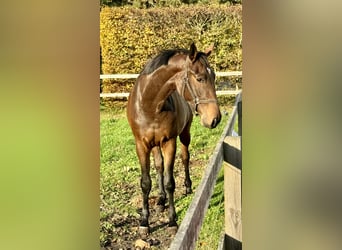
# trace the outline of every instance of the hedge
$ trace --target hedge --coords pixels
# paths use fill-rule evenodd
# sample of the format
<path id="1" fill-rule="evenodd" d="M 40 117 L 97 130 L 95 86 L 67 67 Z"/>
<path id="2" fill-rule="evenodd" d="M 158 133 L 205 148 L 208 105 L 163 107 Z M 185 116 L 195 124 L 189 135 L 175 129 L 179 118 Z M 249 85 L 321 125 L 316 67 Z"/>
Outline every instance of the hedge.
<path id="1" fill-rule="evenodd" d="M 165 49 L 178 48 L 189 48 L 190 44 L 194 41 L 200 50 L 205 50 L 211 43 L 215 43 L 215 52 L 209 57 L 211 65 L 216 71 L 222 71 L 241 70 L 242 66 L 242 9 L 241 5 L 213 5 L 209 6 L 183 6 L 179 8 L 165 8 L 140 9 L 129 7 L 102 7 L 100 14 L 100 35 L 101 57 L 101 74 L 129 73 L 139 73 L 148 59 Z M 105 80 L 102 84 L 102 92 L 116 92 L 122 90 L 128 91 L 132 85 L 132 81 Z"/>
<path id="2" fill-rule="evenodd" d="M 223 4 L 227 3 L 232 4 L 242 4 L 242 0 L 100 0 L 100 6 L 133 6 L 141 8 L 165 7 L 178 7 L 185 4 L 211 4 Z"/>

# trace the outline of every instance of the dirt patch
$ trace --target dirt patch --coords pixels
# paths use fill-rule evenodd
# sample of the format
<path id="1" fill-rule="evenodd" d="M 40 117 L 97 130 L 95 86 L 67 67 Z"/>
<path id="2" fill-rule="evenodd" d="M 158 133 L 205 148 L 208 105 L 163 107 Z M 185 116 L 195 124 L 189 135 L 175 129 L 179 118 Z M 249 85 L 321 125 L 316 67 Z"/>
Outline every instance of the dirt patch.
<path id="1" fill-rule="evenodd" d="M 153 204 L 155 199 L 151 197 L 152 202 L 150 202 L 151 206 L 150 211 L 150 231 L 149 235 L 143 237 L 139 234 L 138 230 L 139 228 L 140 216 L 124 215 L 116 215 L 114 219 L 114 223 L 113 238 L 111 242 L 108 242 L 106 246 L 101 249 L 119 250 L 120 249 L 136 249 L 135 245 L 137 241 L 142 240 L 147 243 L 149 247 L 144 247 L 151 249 L 168 249 L 169 246 L 174 236 L 172 232 L 168 230 L 168 212 L 167 208 L 162 212 L 157 212 Z M 138 210 L 139 214 L 141 213 L 141 209 Z"/>
<path id="2" fill-rule="evenodd" d="M 130 188 L 131 192 L 131 198 L 128 202 L 130 206 L 135 208 L 136 213 L 113 214 L 111 217 L 106 219 L 115 225 L 111 232 L 112 238 L 105 243 L 101 250 L 121 250 L 136 249 L 135 245 L 137 241 L 142 240 L 148 244 L 149 248 L 144 249 L 168 249 L 176 233 L 168 229 L 168 204 L 166 204 L 165 210 L 161 212 L 157 210 L 158 189 L 156 185 L 156 176 L 151 176 L 154 182 L 149 199 L 150 211 L 150 232 L 148 236 L 142 237 L 138 232 L 140 220 L 142 203 L 141 190 L 140 189 L 134 189 Z M 183 205 L 181 201 L 183 198 L 187 198 L 191 199 L 192 195 L 185 197 L 184 176 L 184 171 L 180 159 L 177 159 L 175 165 L 175 170 L 174 174 L 176 183 L 175 198 L 176 213 L 183 213 L 187 210 L 188 206 Z M 190 165 L 202 173 L 204 172 L 200 170 L 204 164 L 202 161 L 192 161 Z M 179 226 L 181 222 L 179 219 L 177 222 Z M 195 192 L 196 185 L 192 190 Z M 193 174 L 198 171 L 193 171 L 192 174 Z"/>

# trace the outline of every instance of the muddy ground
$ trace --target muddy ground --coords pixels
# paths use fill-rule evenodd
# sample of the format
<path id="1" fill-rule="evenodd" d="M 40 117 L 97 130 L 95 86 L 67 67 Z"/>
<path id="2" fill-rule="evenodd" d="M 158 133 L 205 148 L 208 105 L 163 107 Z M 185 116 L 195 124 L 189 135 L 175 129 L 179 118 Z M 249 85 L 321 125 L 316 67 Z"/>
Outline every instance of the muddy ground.
<path id="1" fill-rule="evenodd" d="M 106 245 L 100 249 L 103 250 L 123 250 L 136 249 L 135 246 L 138 240 L 142 240 L 146 243 L 148 243 L 150 248 L 146 249 L 168 249 L 174 237 L 175 233 L 168 229 L 168 204 L 166 204 L 165 210 L 161 212 L 156 212 L 157 205 L 156 205 L 158 197 L 157 195 L 158 191 L 156 179 L 156 176 L 151 176 L 152 180 L 152 190 L 149 198 L 150 212 L 150 233 L 146 236 L 142 236 L 138 233 L 142 205 L 141 190 L 131 184 L 127 184 L 127 187 L 121 187 L 131 193 L 131 199 L 129 202 L 129 206 L 134 206 L 136 213 L 127 213 L 121 214 L 113 212 L 112 217 L 109 221 L 115 225 L 112 233 L 111 241 L 107 241 Z M 206 160 L 195 160 L 191 161 L 190 169 L 194 168 L 192 172 L 193 189 L 193 193 L 189 195 L 185 196 L 184 175 L 182 165 L 178 156 L 175 163 L 175 172 L 174 174 L 176 183 L 175 198 L 175 205 L 177 214 L 181 213 L 184 214 L 190 204 L 184 204 L 184 199 L 190 202 L 196 190 L 196 187 L 202 178 L 203 170 L 206 164 Z M 179 219 L 177 222 L 179 227 L 181 222 Z"/>

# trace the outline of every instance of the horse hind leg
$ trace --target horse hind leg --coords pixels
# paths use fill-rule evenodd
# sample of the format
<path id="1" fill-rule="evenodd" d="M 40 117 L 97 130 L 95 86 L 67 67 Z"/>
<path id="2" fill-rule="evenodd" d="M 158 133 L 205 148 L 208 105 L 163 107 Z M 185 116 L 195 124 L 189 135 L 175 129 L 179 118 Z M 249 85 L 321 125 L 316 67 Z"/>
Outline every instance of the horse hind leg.
<path id="1" fill-rule="evenodd" d="M 190 178 L 189 164 L 190 156 L 188 148 L 190 143 L 191 138 L 190 133 L 190 126 L 189 126 L 180 134 L 181 148 L 181 157 L 185 173 L 185 178 L 184 182 L 185 188 L 185 194 L 191 194 L 192 192 L 192 187 L 191 189 L 192 183 L 192 182 Z"/>
<path id="2" fill-rule="evenodd" d="M 162 153 L 161 152 L 160 147 L 157 146 L 152 149 L 152 150 L 154 161 L 155 166 L 158 174 L 159 197 L 158 199 L 157 206 L 157 211 L 160 212 L 164 211 L 165 207 L 166 198 L 166 194 L 164 186 L 164 169 Z"/>
<path id="3" fill-rule="evenodd" d="M 148 200 L 149 198 L 149 194 L 151 190 L 150 164 L 150 150 L 147 148 L 145 146 L 142 142 L 137 142 L 136 145 L 136 149 L 139 160 L 141 167 L 141 175 L 140 186 L 141 184 L 143 202 L 142 215 L 139 231 L 141 234 L 145 235 L 149 233 L 149 204 Z"/>

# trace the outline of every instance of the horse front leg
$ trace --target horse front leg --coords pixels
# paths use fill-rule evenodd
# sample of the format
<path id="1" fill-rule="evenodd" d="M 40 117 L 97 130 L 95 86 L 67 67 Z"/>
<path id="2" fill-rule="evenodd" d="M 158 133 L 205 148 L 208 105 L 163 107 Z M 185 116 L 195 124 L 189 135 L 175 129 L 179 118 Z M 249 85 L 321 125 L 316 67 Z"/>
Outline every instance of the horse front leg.
<path id="1" fill-rule="evenodd" d="M 160 147 L 157 146 L 152 149 L 152 150 L 154 161 L 155 166 L 158 174 L 159 197 L 157 204 L 157 210 L 160 212 L 164 211 L 166 199 L 166 193 L 164 187 L 164 171 L 163 158 L 161 152 Z"/>
<path id="2" fill-rule="evenodd" d="M 192 183 L 190 177 L 189 164 L 190 156 L 188 148 L 190 143 L 191 138 L 190 133 L 190 129 L 191 121 L 188 125 L 180 135 L 181 149 L 181 157 L 185 173 L 185 179 L 184 183 L 185 187 L 185 194 L 191 194 L 192 192 L 192 187 L 191 189 Z"/>
<path id="3" fill-rule="evenodd" d="M 165 170 L 164 181 L 166 192 L 168 197 L 169 205 L 169 227 L 173 229 L 173 230 L 177 230 L 176 215 L 174 203 L 174 202 L 175 180 L 173 174 L 174 163 L 175 159 L 176 145 L 176 138 L 171 138 L 171 139 L 167 141 L 163 144 L 162 148 L 164 155 L 164 164 Z"/>
<path id="4" fill-rule="evenodd" d="M 136 145 L 136 149 L 140 164 L 141 168 L 141 179 L 140 183 L 142 191 L 143 204 L 142 211 L 142 217 L 140 225 L 139 232 L 144 235 L 148 234 L 149 232 L 149 203 L 148 201 L 151 188 L 150 166 L 150 152 L 151 150 L 146 147 L 143 142 L 137 142 Z"/>

